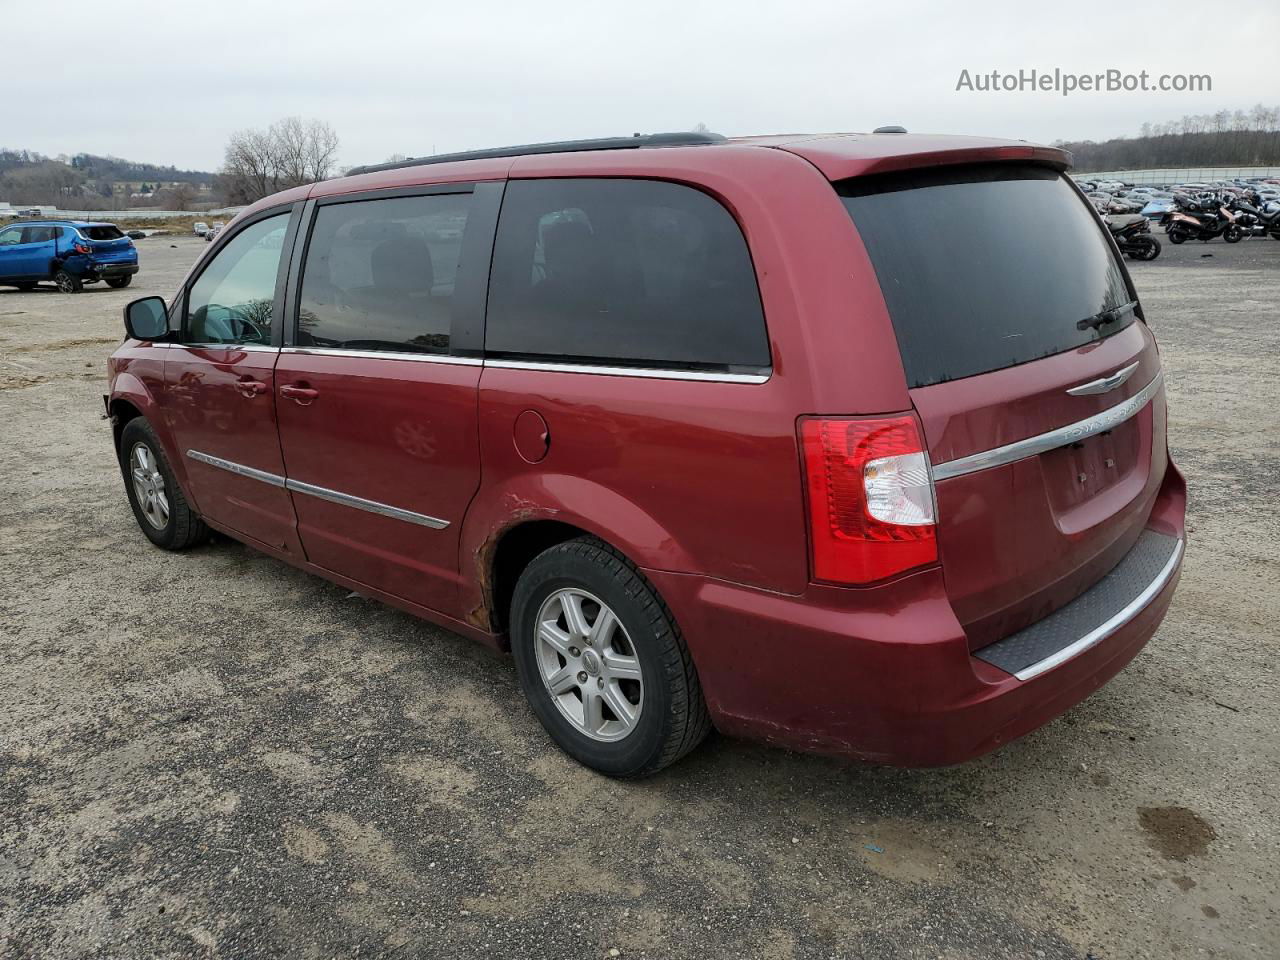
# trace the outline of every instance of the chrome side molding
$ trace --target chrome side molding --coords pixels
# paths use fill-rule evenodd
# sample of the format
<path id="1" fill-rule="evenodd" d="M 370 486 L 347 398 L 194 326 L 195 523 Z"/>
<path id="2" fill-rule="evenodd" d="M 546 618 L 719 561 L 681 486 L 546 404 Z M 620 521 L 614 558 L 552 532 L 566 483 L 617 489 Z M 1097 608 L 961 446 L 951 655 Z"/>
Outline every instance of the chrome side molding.
<path id="1" fill-rule="evenodd" d="M 936 482 L 1007 464 L 1063 446 L 1112 429 L 1139 413 L 1154 397 L 1163 384 L 1163 372 L 1159 371 L 1147 386 L 1126 400 L 1096 415 L 1048 432 L 975 454 L 933 465 L 933 475 Z"/>
<path id="2" fill-rule="evenodd" d="M 433 354 L 421 352 L 395 351 L 382 351 L 336 348 L 316 348 L 292 346 L 281 347 L 281 354 L 324 357 L 329 356 L 382 360 L 404 360 L 440 364 L 470 366 L 483 366 L 483 360 L 478 357 L 469 357 L 446 354 Z"/>
<path id="3" fill-rule="evenodd" d="M 399 520 L 435 529 L 442 529 L 449 526 L 449 521 L 336 491 L 304 482 L 288 479 L 285 484 L 290 491 L 301 493 L 331 502 Z"/>
<path id="4" fill-rule="evenodd" d="M 434 529 L 444 529 L 450 525 L 449 521 L 423 514 L 270 473 L 207 454 L 190 448 L 186 454 L 188 458 L 238 475 L 274 486 L 368 512 Z"/>
<path id="5" fill-rule="evenodd" d="M 483 364 L 487 368 L 600 375 L 637 378 L 751 384 L 762 384 L 768 382 L 772 372 L 756 374 L 725 373 L 691 370 L 615 366 L 559 362 L 529 361 L 486 359 Z"/>
<path id="6" fill-rule="evenodd" d="M 189 449 L 186 454 L 188 458 L 229 472 L 234 474 L 256 480 L 275 487 L 284 488 L 287 480 L 281 476 L 220 458 L 195 450 Z"/>
<path id="7" fill-rule="evenodd" d="M 343 348 L 286 346 L 279 349 L 282 354 L 324 357 L 331 356 L 380 360 L 405 360 L 431 363 L 487 367 L 501 369 L 600 375 L 652 379 L 751 384 L 762 384 L 769 381 L 773 370 L 757 373 L 737 373 L 676 369 L 616 366 L 554 361 L 533 361 L 497 359 L 438 354 L 347 349 Z"/>

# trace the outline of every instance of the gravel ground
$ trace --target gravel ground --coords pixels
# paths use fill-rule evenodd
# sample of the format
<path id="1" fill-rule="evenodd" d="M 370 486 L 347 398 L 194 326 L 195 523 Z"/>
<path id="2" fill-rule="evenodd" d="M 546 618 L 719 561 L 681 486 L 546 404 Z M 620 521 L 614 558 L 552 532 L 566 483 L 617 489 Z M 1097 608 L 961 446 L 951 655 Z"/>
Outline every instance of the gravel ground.
<path id="1" fill-rule="evenodd" d="M 1275 670 L 1280 605 L 1277 364 L 1280 359 L 1280 241 L 1189 243 L 1132 269 L 1163 350 L 1171 395 L 1171 446 L 1191 485 L 1190 545 L 1180 590 L 1160 634 L 1123 674 L 1068 715 L 992 756 L 956 769 L 908 772 L 795 755 L 716 737 L 679 765 L 643 783 L 614 783 L 576 766 L 554 749 L 522 702 L 510 664 L 456 637 L 224 540 L 180 556 L 153 549 L 134 527 L 101 414 L 105 358 L 120 335 L 120 306 L 143 293 L 170 295 L 203 243 L 183 237 L 140 241 L 143 270 L 129 291 L 0 293 L 0 665 L 0 957 L 601 957 L 1098 958 L 1273 958 L 1280 954 L 1280 699 Z"/>

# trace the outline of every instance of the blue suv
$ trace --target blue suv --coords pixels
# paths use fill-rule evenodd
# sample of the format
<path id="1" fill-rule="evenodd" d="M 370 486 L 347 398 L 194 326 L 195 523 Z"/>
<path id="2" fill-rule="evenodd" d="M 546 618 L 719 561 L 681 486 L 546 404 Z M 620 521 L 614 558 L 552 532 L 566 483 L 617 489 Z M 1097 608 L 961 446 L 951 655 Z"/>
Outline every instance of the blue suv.
<path id="1" fill-rule="evenodd" d="M 112 288 L 127 287 L 139 269 L 137 252 L 132 240 L 112 224 L 86 221 L 24 221 L 0 228 L 0 286 L 15 286 L 22 290 L 31 290 L 39 281 L 52 280 L 63 293 L 79 293 L 85 284 L 102 280 Z"/>

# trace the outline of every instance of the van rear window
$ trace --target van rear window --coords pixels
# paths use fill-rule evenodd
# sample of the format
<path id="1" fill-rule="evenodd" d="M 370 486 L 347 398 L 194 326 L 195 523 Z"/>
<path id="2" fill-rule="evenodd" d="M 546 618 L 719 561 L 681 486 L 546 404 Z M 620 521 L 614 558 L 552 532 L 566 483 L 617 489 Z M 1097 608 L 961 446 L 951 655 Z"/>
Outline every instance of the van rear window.
<path id="1" fill-rule="evenodd" d="M 115 225 L 98 225 L 96 226 L 89 226 L 80 228 L 80 232 L 88 239 L 98 241 L 104 241 L 121 239 L 124 235 Z"/>
<path id="2" fill-rule="evenodd" d="M 1094 320 L 1105 311 L 1128 306 L 1131 299 L 1120 266 L 1091 211 L 1059 172 L 1029 165 L 984 165 L 860 178 L 836 184 L 872 261 L 892 320 L 910 387 L 920 387 L 1009 367 L 1073 349 L 1117 332 L 1134 321 L 1133 309 L 1120 309 L 1105 321 Z"/>

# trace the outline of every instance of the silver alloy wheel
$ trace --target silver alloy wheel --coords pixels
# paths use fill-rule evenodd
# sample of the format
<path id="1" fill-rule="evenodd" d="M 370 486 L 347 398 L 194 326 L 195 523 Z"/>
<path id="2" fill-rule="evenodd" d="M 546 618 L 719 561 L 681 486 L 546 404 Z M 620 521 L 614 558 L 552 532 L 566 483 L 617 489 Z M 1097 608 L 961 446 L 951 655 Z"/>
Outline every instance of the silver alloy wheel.
<path id="1" fill-rule="evenodd" d="M 74 284 L 72 277 L 65 271 L 59 271 L 55 277 L 55 283 L 60 292 L 67 293 L 73 292 Z"/>
<path id="2" fill-rule="evenodd" d="M 149 523 L 157 530 L 162 530 L 168 525 L 170 512 L 163 475 L 159 472 L 158 461 L 153 451 L 144 443 L 134 443 L 130 455 L 130 468 L 133 487 L 137 503 Z"/>
<path id="3" fill-rule="evenodd" d="M 559 711 L 578 731 L 595 740 L 609 742 L 622 740 L 635 730 L 643 705 L 643 682 L 640 663 L 627 632 L 610 607 L 589 592 L 576 588 L 565 588 L 552 593 L 541 605 L 536 620 L 535 658 L 544 683 Z"/>

